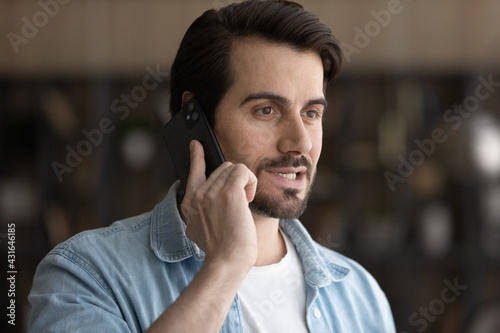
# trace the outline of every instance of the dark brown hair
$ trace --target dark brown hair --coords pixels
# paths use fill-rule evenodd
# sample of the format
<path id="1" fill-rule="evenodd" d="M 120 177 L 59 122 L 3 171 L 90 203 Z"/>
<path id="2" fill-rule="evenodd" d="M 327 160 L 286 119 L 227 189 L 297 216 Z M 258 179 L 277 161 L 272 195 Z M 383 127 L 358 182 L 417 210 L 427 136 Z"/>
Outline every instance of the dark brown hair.
<path id="1" fill-rule="evenodd" d="M 233 82 L 233 77 L 230 66 L 230 51 L 235 40 L 242 37 L 258 37 L 270 42 L 286 44 L 295 49 L 305 51 L 311 50 L 319 54 L 323 62 L 325 83 L 330 82 L 337 74 L 340 68 L 342 55 L 339 42 L 332 34 L 330 29 L 320 21 L 317 16 L 304 10 L 302 6 L 294 2 L 279 0 L 264 1 L 252 0 L 232 4 L 217 11 L 212 9 L 207 11 L 194 21 L 187 31 L 181 43 L 171 69 L 170 96 L 170 108 L 173 115 L 181 108 L 182 94 L 186 91 L 192 92 L 198 100 L 213 124 L 215 109 Z"/>

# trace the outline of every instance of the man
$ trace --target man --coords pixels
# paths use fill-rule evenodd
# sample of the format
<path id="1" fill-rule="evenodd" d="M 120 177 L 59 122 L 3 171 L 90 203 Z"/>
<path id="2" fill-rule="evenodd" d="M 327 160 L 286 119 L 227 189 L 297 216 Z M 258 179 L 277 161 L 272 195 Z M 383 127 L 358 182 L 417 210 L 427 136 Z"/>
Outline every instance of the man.
<path id="1" fill-rule="evenodd" d="M 211 120 L 226 161 L 206 179 L 203 147 L 195 140 L 190 145 L 191 167 L 185 195 L 181 204 L 176 203 L 179 183 L 174 184 L 165 199 L 151 212 L 113 224 L 109 227 L 82 233 L 56 247 L 43 261 L 38 268 L 30 298 L 33 307 L 30 331 L 160 332 L 395 332 L 388 302 L 374 279 L 358 264 L 314 242 L 297 219 L 303 212 L 311 189 L 322 144 L 322 119 L 326 106 L 324 87 L 338 72 L 341 60 L 339 44 L 325 25 L 297 4 L 280 1 L 248 1 L 205 13 L 192 24 L 185 35 L 171 70 L 171 110 L 176 111 L 191 98 L 197 98 Z"/>

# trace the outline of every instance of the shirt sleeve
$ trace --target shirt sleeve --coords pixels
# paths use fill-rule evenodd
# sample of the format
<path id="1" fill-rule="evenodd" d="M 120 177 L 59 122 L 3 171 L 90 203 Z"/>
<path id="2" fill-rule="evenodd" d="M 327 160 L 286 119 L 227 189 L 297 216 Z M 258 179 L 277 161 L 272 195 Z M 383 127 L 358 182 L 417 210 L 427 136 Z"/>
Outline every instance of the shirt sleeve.
<path id="1" fill-rule="evenodd" d="M 392 333 L 396 333 L 396 329 L 394 320 L 391 308 L 386 296 L 384 292 L 380 289 L 381 296 L 379 297 L 379 301 L 381 305 L 382 309 L 383 321 L 385 329 L 385 331 L 383 332 Z"/>
<path id="2" fill-rule="evenodd" d="M 131 332 L 130 327 L 124 319 L 117 302 L 111 291 L 91 266 L 75 256 L 71 257 L 60 253 L 50 253 L 38 266 L 34 279 L 32 289 L 28 298 L 32 306 L 32 311 L 30 319 L 28 332 Z"/>

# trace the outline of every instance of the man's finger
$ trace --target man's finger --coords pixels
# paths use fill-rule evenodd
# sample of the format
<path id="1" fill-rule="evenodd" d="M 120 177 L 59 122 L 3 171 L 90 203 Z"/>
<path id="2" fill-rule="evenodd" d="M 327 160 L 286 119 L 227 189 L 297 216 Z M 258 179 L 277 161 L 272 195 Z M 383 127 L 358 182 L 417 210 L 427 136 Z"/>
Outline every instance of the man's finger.
<path id="1" fill-rule="evenodd" d="M 252 202 L 254 200 L 256 192 L 257 184 L 257 178 L 251 171 L 248 179 L 246 187 L 245 185 L 245 190 L 248 202 Z"/>
<path id="2" fill-rule="evenodd" d="M 229 181 L 238 187 L 243 188 L 248 202 L 253 201 L 255 195 L 257 184 L 257 178 L 245 165 L 241 164 L 236 164 L 232 173 Z"/>
<path id="3" fill-rule="evenodd" d="M 206 170 L 205 157 L 203 147 L 200 142 L 196 140 L 192 140 L 190 144 L 190 169 L 188 179 L 186 186 L 186 193 L 193 193 L 200 187 L 205 183 L 206 179 L 205 170 Z"/>

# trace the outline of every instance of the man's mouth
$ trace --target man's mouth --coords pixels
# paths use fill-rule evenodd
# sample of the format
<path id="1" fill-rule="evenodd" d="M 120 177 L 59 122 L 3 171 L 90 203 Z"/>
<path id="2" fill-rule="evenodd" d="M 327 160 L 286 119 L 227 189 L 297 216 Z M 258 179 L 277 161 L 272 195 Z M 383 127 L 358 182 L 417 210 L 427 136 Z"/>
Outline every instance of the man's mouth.
<path id="1" fill-rule="evenodd" d="M 295 180 L 297 178 L 297 174 L 295 173 L 282 173 L 278 172 L 277 174 L 281 176 L 290 180 Z"/>
<path id="2" fill-rule="evenodd" d="M 289 167 L 271 168 L 267 170 L 270 174 L 274 174 L 278 179 L 282 179 L 283 182 L 279 182 L 283 185 L 287 187 L 300 187 L 305 185 L 305 183 L 308 179 L 307 175 L 308 171 L 307 167 L 303 166 L 297 167 Z"/>
<path id="3" fill-rule="evenodd" d="M 311 180 L 312 172 L 312 166 L 305 156 L 301 156 L 300 158 L 296 158 L 290 155 L 286 155 L 281 158 L 274 160 L 269 159 L 262 161 L 256 171 L 256 176 L 259 178 L 261 172 L 265 171 L 282 179 L 287 182 L 287 186 L 300 186 L 301 183 Z"/>

